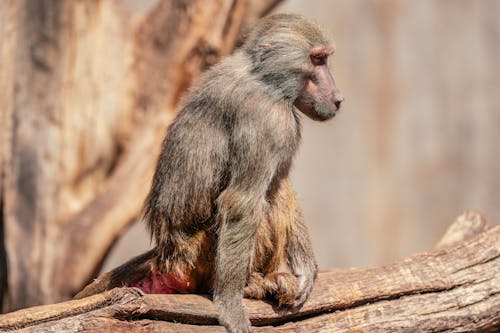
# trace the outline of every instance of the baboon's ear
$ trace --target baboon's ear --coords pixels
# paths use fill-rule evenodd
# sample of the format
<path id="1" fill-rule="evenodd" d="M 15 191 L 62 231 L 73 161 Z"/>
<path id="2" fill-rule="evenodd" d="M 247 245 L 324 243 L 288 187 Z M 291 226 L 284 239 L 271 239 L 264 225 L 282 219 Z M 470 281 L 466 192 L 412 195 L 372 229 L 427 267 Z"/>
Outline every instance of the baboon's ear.
<path id="1" fill-rule="evenodd" d="M 259 43 L 259 48 L 266 50 L 271 48 L 272 46 L 272 44 L 270 43 L 261 43 L 260 45 Z"/>

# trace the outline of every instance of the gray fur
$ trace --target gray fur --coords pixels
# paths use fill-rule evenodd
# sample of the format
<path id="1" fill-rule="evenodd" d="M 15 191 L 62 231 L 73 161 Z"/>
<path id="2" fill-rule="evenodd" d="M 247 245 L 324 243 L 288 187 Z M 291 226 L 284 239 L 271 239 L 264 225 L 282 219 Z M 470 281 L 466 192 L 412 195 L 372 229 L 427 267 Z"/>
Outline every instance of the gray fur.
<path id="1" fill-rule="evenodd" d="M 230 332 L 250 332 L 250 323 L 242 305 L 243 292 L 251 272 L 261 269 L 263 275 L 265 259 L 256 258 L 256 253 L 267 249 L 257 234 L 265 228 L 272 230 L 271 208 L 279 205 L 281 192 L 286 190 L 285 185 L 291 164 L 300 140 L 300 116 L 294 102 L 303 95 L 306 82 L 313 74 L 309 58 L 309 50 L 316 45 L 328 45 L 328 41 L 318 26 L 299 15 L 279 14 L 265 18 L 248 34 L 242 48 L 205 73 L 191 90 L 175 120 L 169 128 L 163 144 L 151 190 L 145 202 L 144 217 L 156 246 L 157 264 L 163 272 L 177 271 L 187 275 L 194 271 L 206 278 L 207 288 L 213 289 L 215 303 L 221 314 L 220 319 Z M 288 240 L 284 250 L 284 265 L 288 266 L 289 275 L 297 277 L 300 293 L 292 305 L 300 306 L 309 295 L 317 269 L 308 234 L 298 208 L 290 213 L 292 221 L 286 230 Z M 276 289 L 284 288 L 286 277 L 274 276 L 275 282 L 266 284 Z M 280 209 L 283 216 L 289 214 L 286 202 Z M 261 294 L 273 292 L 262 288 Z M 201 264 L 206 266 L 200 274 Z"/>

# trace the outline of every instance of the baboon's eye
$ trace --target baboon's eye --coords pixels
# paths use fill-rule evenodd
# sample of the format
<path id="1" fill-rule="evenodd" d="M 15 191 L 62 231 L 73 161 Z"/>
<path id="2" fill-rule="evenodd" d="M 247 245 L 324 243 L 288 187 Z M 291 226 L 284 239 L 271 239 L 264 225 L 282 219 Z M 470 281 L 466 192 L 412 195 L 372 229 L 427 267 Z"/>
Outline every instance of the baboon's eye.
<path id="1" fill-rule="evenodd" d="M 319 66 L 324 65 L 327 63 L 327 59 L 328 55 L 326 54 L 313 54 L 310 56 L 312 64 L 315 66 Z"/>
<path id="2" fill-rule="evenodd" d="M 327 65 L 327 60 L 329 55 L 333 54 L 334 50 L 330 47 L 324 46 L 314 46 L 310 51 L 310 56 L 311 62 L 314 66 L 318 66 Z"/>

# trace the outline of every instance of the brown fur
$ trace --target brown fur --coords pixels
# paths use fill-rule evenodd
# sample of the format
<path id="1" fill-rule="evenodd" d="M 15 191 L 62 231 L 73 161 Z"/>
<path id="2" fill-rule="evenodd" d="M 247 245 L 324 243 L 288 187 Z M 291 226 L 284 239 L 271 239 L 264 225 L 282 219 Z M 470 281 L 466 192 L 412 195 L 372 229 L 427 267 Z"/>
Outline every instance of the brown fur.
<path id="1" fill-rule="evenodd" d="M 328 69 L 326 58 L 331 48 L 321 28 L 299 15 L 277 14 L 261 20 L 249 34 L 240 49 L 204 74 L 188 96 L 165 138 L 150 192 L 146 200 L 143 217 L 155 242 L 155 248 L 150 254 L 133 259 L 133 264 L 143 269 L 147 263 L 154 268 L 138 283 L 134 274 L 126 275 L 132 265 L 126 264 L 110 272 L 94 286 L 87 287 L 79 297 L 117 285 L 110 277 L 126 285 L 143 286 L 159 285 L 160 290 L 184 292 L 213 292 L 215 304 L 219 310 L 221 323 L 231 332 L 250 332 L 250 323 L 242 305 L 243 295 L 255 298 L 274 297 L 281 306 L 300 307 L 310 294 L 317 269 L 307 229 L 288 178 L 291 163 L 300 141 L 300 111 L 316 121 L 333 118 L 343 100 Z"/>

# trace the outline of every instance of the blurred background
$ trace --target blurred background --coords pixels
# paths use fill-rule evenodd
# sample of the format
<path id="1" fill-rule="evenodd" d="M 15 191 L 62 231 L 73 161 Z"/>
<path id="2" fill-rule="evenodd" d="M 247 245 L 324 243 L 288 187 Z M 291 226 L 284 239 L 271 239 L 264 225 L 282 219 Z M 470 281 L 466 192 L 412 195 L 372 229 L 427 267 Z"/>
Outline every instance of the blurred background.
<path id="1" fill-rule="evenodd" d="M 275 0 L 164 1 L 152 0 L 95 1 L 7 0 L 0 3 L 0 186 L 0 240 L 0 289 L 6 310 L 67 299 L 100 271 L 107 271 L 151 247 L 144 225 L 136 219 L 147 191 L 165 128 L 174 115 L 179 98 L 199 73 L 231 51 L 242 28 L 269 11 L 301 13 L 317 21 L 331 33 L 337 49 L 331 69 L 346 100 L 340 113 L 330 123 L 319 123 L 303 118 L 303 141 L 293 168 L 292 179 L 308 224 L 320 268 L 368 266 L 383 264 L 411 254 L 431 249 L 454 219 L 465 210 L 480 210 L 494 225 L 500 221 L 500 103 L 500 1 L 494 0 L 288 0 L 280 2 Z"/>
<path id="2" fill-rule="evenodd" d="M 363 266 L 383 264 L 412 253 L 431 249 L 453 219 L 467 209 L 478 210 L 493 222 L 500 222 L 500 102 L 500 1 L 437 1 L 317 0 L 312 1 L 286 0 L 273 11 L 300 13 L 314 19 L 330 32 L 337 49 L 332 65 L 334 76 L 346 99 L 340 114 L 328 124 L 303 119 L 303 141 L 292 172 L 293 183 L 302 205 L 320 268 Z M 103 270 L 108 270 L 150 246 L 143 225 L 135 224 L 111 252 Z M 130 0 L 132 6 L 142 5 Z"/>

